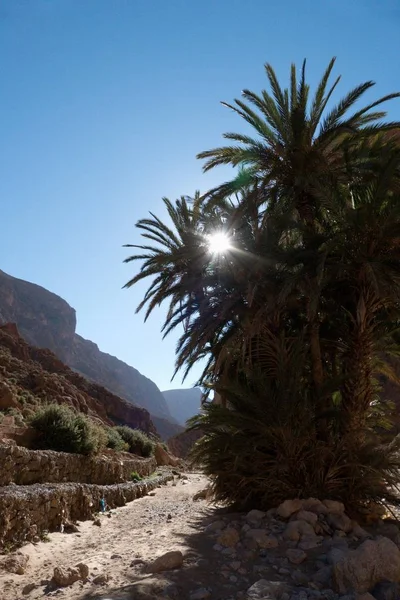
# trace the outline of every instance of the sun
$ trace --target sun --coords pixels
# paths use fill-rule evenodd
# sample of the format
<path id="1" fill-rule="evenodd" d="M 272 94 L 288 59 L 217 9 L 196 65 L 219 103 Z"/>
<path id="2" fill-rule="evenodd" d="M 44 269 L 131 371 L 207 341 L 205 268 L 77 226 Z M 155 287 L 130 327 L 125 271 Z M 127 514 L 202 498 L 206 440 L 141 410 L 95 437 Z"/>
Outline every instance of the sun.
<path id="1" fill-rule="evenodd" d="M 221 232 L 217 232 L 212 234 L 207 237 L 209 251 L 214 254 L 220 254 L 230 249 L 231 247 L 231 241 L 229 237 L 226 233 Z"/>

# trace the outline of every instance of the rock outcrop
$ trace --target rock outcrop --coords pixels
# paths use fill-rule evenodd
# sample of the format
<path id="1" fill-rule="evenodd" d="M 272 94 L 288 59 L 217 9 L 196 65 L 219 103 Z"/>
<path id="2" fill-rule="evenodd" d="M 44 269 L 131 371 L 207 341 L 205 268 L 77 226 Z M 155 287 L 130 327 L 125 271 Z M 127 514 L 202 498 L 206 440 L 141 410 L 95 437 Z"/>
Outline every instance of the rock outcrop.
<path id="1" fill-rule="evenodd" d="M 147 433 L 157 433 L 149 415 L 146 410 L 116 396 L 103 387 L 88 381 L 80 375 L 64 365 L 51 351 L 30 346 L 19 334 L 15 325 L 0 326 L 0 404 L 1 410 L 11 409 L 14 414 L 20 414 L 22 419 L 30 416 L 44 402 L 54 402 L 68 405 L 107 425 L 124 424 L 140 429 Z"/>
<path id="2" fill-rule="evenodd" d="M 182 430 L 172 417 L 162 394 L 155 383 L 119 359 L 100 351 L 96 344 L 76 334 L 76 314 L 74 309 L 63 299 L 40 286 L 18 279 L 0 271 L 0 325 L 11 322 L 16 324 L 21 335 L 30 345 L 51 350 L 61 361 L 80 374 L 110 391 L 112 395 L 119 396 L 131 403 L 144 408 L 157 418 L 157 428 L 160 435 L 166 439 Z"/>
<path id="3" fill-rule="evenodd" d="M 188 431 L 186 430 L 181 433 L 169 439 L 167 444 L 169 449 L 173 455 L 183 459 L 187 458 L 194 444 L 202 437 L 202 433 L 198 431 Z"/>

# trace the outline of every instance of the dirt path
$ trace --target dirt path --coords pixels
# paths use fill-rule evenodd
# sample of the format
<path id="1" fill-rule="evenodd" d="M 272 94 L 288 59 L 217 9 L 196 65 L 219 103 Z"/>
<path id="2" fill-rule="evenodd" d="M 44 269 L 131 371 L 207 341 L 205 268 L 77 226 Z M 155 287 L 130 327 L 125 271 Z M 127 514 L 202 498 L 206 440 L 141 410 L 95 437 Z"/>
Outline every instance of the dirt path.
<path id="1" fill-rule="evenodd" d="M 227 572 L 221 574 L 221 567 L 217 562 L 230 560 L 228 556 L 223 556 L 213 550 L 214 541 L 204 531 L 206 524 L 216 518 L 216 510 L 203 500 L 194 502 L 193 495 L 206 486 L 206 478 L 198 474 L 191 474 L 156 490 L 154 494 L 137 500 L 124 507 L 113 510 L 110 518 L 102 514 L 100 528 L 91 522 L 79 523 L 79 533 L 51 533 L 49 542 L 42 542 L 36 545 L 29 544 L 20 550 L 29 557 L 28 567 L 23 575 L 0 574 L 0 600 L 35 600 L 46 597 L 56 597 L 62 600 L 86 600 L 97 598 L 104 600 L 121 600 L 138 598 L 191 598 L 196 592 L 199 598 L 237 598 L 238 588 L 246 589 L 249 580 L 243 579 L 243 587 L 238 585 L 238 576 L 229 581 Z M 89 581 L 75 583 L 68 587 L 54 590 L 48 584 L 55 566 L 73 567 L 80 562 L 87 564 L 90 572 Z M 145 565 L 170 550 L 181 550 L 185 558 L 183 568 L 157 575 L 145 575 L 144 570 Z M 92 583 L 97 575 L 104 575 L 109 579 L 102 585 Z M 208 596 L 203 588 L 208 588 L 212 594 Z"/>

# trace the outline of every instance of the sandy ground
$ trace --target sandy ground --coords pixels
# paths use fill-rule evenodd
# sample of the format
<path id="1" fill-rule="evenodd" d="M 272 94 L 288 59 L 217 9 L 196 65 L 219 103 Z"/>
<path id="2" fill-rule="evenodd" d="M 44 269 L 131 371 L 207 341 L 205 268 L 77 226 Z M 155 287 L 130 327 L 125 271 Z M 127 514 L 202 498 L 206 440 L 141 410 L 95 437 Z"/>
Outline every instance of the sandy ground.
<path id="1" fill-rule="evenodd" d="M 111 518 L 101 515 L 101 527 L 96 526 L 90 521 L 79 523 L 79 533 L 50 533 L 50 541 L 26 545 L 20 550 L 30 557 L 25 575 L 16 575 L 0 572 L 0 600 L 33 600 L 56 597 L 62 600 L 118 600 L 165 597 L 186 599 L 201 587 L 213 588 L 211 598 L 237 598 L 238 582 L 230 582 L 221 576 L 221 565 L 216 564 L 222 559 L 226 561 L 227 557 L 217 557 L 213 551 L 213 541 L 204 532 L 205 526 L 216 517 L 217 509 L 203 500 L 194 502 L 193 495 L 207 485 L 206 478 L 200 474 L 189 474 L 186 479 L 179 479 L 155 490 L 155 495 L 139 499 L 123 507 L 113 510 Z M 54 589 L 49 583 L 55 566 L 73 567 L 80 562 L 86 563 L 91 571 L 87 582 L 77 582 L 66 588 Z M 143 573 L 146 563 L 171 550 L 182 550 L 185 559 L 183 568 L 154 576 Z M 95 576 L 103 574 L 110 578 L 103 586 L 92 583 Z M 30 584 L 35 588 L 29 591 L 25 588 Z M 248 582 L 243 581 L 243 590 Z"/>

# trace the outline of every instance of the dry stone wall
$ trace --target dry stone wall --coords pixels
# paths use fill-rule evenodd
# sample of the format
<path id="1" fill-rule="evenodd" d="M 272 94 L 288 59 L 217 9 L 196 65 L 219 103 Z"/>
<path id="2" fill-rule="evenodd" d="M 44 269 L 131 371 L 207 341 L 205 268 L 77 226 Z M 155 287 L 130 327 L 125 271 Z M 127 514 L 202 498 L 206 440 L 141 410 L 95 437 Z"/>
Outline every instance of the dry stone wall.
<path id="1" fill-rule="evenodd" d="M 111 455 L 106 454 L 92 457 L 52 451 L 36 451 L 14 445 L 0 445 L 0 486 L 6 486 L 10 484 L 29 485 L 40 483 L 59 483 L 68 482 L 107 485 L 129 481 L 132 472 L 136 472 L 143 477 L 151 474 L 157 467 L 154 457 L 145 459 L 127 454 Z"/>
<path id="2" fill-rule="evenodd" d="M 86 520 L 92 518 L 94 514 L 100 510 L 100 500 L 105 499 L 108 508 L 113 508 L 124 505 L 129 502 L 146 494 L 154 488 L 166 483 L 173 476 L 167 472 L 151 478 L 144 482 L 134 483 L 130 482 L 112 485 L 95 485 L 71 483 L 59 484 L 37 484 L 26 486 L 19 486 L 11 485 L 0 489 L 0 551 L 8 544 L 16 545 L 37 539 L 44 531 L 52 531 L 61 529 L 61 525 L 80 520 Z"/>

